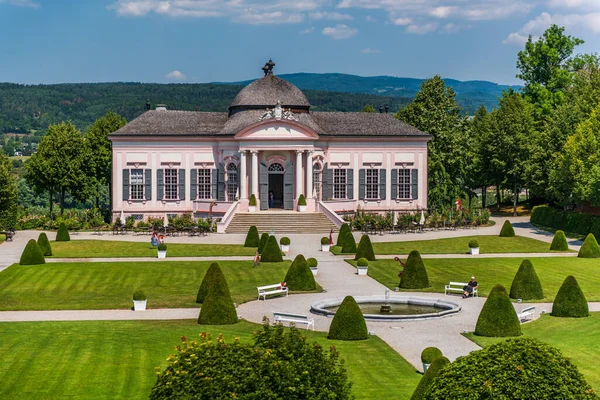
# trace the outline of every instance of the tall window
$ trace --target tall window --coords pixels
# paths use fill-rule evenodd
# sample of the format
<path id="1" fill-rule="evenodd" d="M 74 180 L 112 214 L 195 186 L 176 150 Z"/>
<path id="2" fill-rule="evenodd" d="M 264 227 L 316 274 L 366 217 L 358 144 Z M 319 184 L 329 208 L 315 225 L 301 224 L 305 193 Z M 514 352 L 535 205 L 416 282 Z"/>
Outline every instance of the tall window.
<path id="1" fill-rule="evenodd" d="M 143 169 L 131 169 L 130 172 L 130 192 L 129 190 L 131 200 L 144 200 L 144 173 Z"/>
<path id="2" fill-rule="evenodd" d="M 313 188 L 315 192 L 315 196 L 317 200 L 321 200 L 322 180 L 322 172 L 320 164 L 316 163 L 313 166 Z"/>
<path id="3" fill-rule="evenodd" d="M 164 169 L 164 200 L 178 200 L 178 169 Z"/>
<path id="4" fill-rule="evenodd" d="M 398 169 L 398 199 L 411 199 L 411 169 Z"/>
<path id="5" fill-rule="evenodd" d="M 379 199 L 379 169 L 367 169 L 366 172 L 366 199 Z"/>
<path id="6" fill-rule="evenodd" d="M 333 197 L 336 199 L 344 199 L 348 196 L 346 194 L 347 182 L 347 169 L 333 169 Z"/>
<path id="7" fill-rule="evenodd" d="M 230 162 L 227 166 L 227 189 L 228 201 L 234 201 L 237 196 L 238 184 L 238 170 L 236 165 Z"/>
<path id="8" fill-rule="evenodd" d="M 212 199 L 211 173 L 211 169 L 198 169 L 197 177 L 198 179 L 198 194 L 197 199 Z"/>

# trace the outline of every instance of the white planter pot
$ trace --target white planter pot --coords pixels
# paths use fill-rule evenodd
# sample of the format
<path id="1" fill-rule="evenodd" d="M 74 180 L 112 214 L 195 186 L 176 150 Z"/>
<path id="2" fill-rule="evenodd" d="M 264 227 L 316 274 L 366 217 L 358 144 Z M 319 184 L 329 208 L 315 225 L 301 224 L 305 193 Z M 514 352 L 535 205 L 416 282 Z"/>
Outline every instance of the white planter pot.
<path id="1" fill-rule="evenodd" d="M 301 212 L 306 212 L 306 207 L 308 206 L 303 205 L 299 205 L 298 207 L 298 211 Z"/>
<path id="2" fill-rule="evenodd" d="M 248 212 L 252 212 L 252 213 L 256 212 L 256 206 L 249 206 L 248 211 Z"/>
<path id="3" fill-rule="evenodd" d="M 368 271 L 368 267 L 357 267 L 358 275 L 367 275 Z"/>
<path id="4" fill-rule="evenodd" d="M 134 311 L 145 311 L 146 309 L 147 300 L 135 300 L 133 301 L 134 305 Z"/>
<path id="5" fill-rule="evenodd" d="M 430 365 L 430 364 L 423 363 L 422 366 L 423 364 L 423 373 L 425 373 L 426 372 Z"/>
<path id="6" fill-rule="evenodd" d="M 313 275 L 316 276 L 318 273 L 318 267 L 312 267 L 310 268 Z"/>
<path id="7" fill-rule="evenodd" d="M 284 252 L 288 252 L 290 247 L 290 245 L 285 245 L 281 244 L 280 247 L 281 247 L 281 251 Z"/>
<path id="8" fill-rule="evenodd" d="M 161 259 L 165 259 L 166 257 L 167 251 L 165 250 L 158 250 L 158 258 Z"/>
<path id="9" fill-rule="evenodd" d="M 470 254 L 473 255 L 479 255 L 479 248 L 470 248 Z"/>
<path id="10" fill-rule="evenodd" d="M 325 245 L 322 244 L 321 247 L 321 251 L 325 252 L 329 252 L 330 250 L 330 246 L 329 244 Z"/>

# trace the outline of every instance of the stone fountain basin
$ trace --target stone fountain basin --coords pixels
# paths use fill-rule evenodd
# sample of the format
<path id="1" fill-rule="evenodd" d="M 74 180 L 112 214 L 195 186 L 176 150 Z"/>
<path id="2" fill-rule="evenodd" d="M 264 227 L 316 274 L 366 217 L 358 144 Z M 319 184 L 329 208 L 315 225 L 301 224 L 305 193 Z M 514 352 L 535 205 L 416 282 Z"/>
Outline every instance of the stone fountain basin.
<path id="1" fill-rule="evenodd" d="M 429 306 L 440 310 L 437 312 L 424 314 L 402 315 L 370 314 L 364 314 L 365 320 L 374 321 L 405 321 L 420 320 L 440 318 L 458 313 L 462 308 L 459 304 L 449 301 L 439 299 L 410 296 L 391 296 L 386 300 L 385 295 L 376 295 L 372 296 L 353 296 L 355 300 L 358 304 L 365 303 L 370 303 L 393 304 L 407 304 L 423 306 Z M 312 304 L 310 311 L 315 314 L 330 317 L 335 316 L 335 312 L 326 308 L 338 307 L 342 302 L 344 298 L 331 298 Z"/>

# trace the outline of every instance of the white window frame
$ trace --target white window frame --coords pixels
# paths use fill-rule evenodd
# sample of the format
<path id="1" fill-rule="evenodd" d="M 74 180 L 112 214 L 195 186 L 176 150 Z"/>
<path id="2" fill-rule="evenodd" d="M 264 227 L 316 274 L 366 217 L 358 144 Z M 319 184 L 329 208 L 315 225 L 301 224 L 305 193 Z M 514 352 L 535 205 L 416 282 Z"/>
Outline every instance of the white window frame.
<path id="1" fill-rule="evenodd" d="M 412 186 L 412 169 L 398 169 L 398 189 L 397 198 L 400 200 L 409 200 L 413 199 Z M 408 193 L 408 197 L 404 196 Z"/>
<path id="2" fill-rule="evenodd" d="M 207 168 L 203 169 L 197 169 L 197 199 L 202 200 L 207 200 L 212 199 L 212 170 Z"/>
<path id="3" fill-rule="evenodd" d="M 334 199 L 347 199 L 348 179 L 347 169 L 333 169 L 333 190 L 332 194 Z"/>
<path id="4" fill-rule="evenodd" d="M 129 199 L 133 201 L 141 201 L 145 200 L 145 173 L 144 169 L 140 168 L 133 168 L 129 170 Z M 138 171 L 141 172 L 141 175 L 134 175 L 134 171 Z M 134 176 L 136 180 L 134 183 Z"/>
<path id="5" fill-rule="evenodd" d="M 163 176 L 163 199 L 172 201 L 175 200 L 179 200 L 179 170 L 175 168 L 171 168 L 169 169 L 164 169 Z M 174 171 L 174 176 L 172 175 Z"/>
<path id="6" fill-rule="evenodd" d="M 380 194 L 379 189 L 379 169 L 373 168 L 369 169 L 366 169 L 365 176 L 365 199 L 371 200 L 375 200 L 379 199 Z"/>
<path id="7" fill-rule="evenodd" d="M 239 169 L 237 164 L 231 162 L 226 165 L 227 178 L 226 181 L 227 186 L 226 189 L 227 201 L 234 201 L 237 196 L 238 190 L 238 183 Z M 232 172 L 234 172 L 236 179 L 232 179 Z"/>

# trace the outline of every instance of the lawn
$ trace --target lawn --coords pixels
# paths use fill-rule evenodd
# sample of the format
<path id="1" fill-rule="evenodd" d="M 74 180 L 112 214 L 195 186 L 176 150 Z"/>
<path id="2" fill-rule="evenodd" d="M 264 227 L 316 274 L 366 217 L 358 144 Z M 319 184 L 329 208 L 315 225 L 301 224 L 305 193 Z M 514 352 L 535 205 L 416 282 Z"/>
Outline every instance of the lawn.
<path id="1" fill-rule="evenodd" d="M 480 254 L 503 253 L 553 253 L 557 251 L 549 251 L 550 243 L 545 242 L 530 238 L 517 236 L 510 238 L 502 238 L 495 235 L 478 235 L 474 236 L 426 240 L 387 242 L 373 242 L 373 248 L 376 255 L 399 255 L 408 254 L 413 250 L 417 250 L 422 254 L 464 254 L 469 252 L 469 248 L 468 244 L 470 240 L 477 240 L 480 246 Z M 337 246 L 332 246 L 331 250 L 333 254 L 341 254 L 341 247 Z"/>
<path id="2" fill-rule="evenodd" d="M 52 263 L 34 266 L 21 266 L 16 263 L 0 273 L 0 310 L 49 310 L 72 309 L 124 309 L 132 307 L 132 293 L 138 289 L 144 290 L 148 296 L 148 308 L 157 308 L 196 307 L 196 295 L 205 273 L 211 262 L 172 262 L 74 263 Z M 260 267 L 254 268 L 252 261 L 220 261 L 219 263 L 228 282 L 234 302 L 240 303 L 255 299 L 257 295 L 256 287 L 281 282 L 284 278 L 290 262 L 274 263 L 261 263 Z"/>
<path id="3" fill-rule="evenodd" d="M 193 339 L 202 331 L 212 332 L 214 336 L 222 332 L 227 342 L 238 336 L 243 341 L 251 341 L 251 332 L 260 329 L 259 325 L 243 322 L 227 326 L 199 326 L 193 321 L 86 321 L 82 322 L 46 322 L 2 323 L 2 339 L 0 343 L 2 358 L 0 365 L 0 398 L 7 399 L 147 399 L 156 379 L 155 367 L 166 368 L 166 359 L 183 336 Z M 303 331 L 310 341 L 318 341 L 326 348 L 334 344 L 346 362 L 349 377 L 353 384 L 353 392 L 357 399 L 397 398 L 409 399 L 420 378 L 413 367 L 379 338 L 374 336 L 364 341 L 331 341 L 326 339 L 326 333 Z"/>
<path id="4" fill-rule="evenodd" d="M 5 241 L 6 239 L 6 235 L 2 234 L 0 234 L 0 243 Z"/>
<path id="5" fill-rule="evenodd" d="M 600 390 L 600 369 L 597 364 L 600 357 L 600 317 L 600 313 L 592 313 L 589 318 L 556 318 L 549 315 L 544 315 L 538 320 L 522 325 L 523 336 L 536 338 L 560 349 L 566 357 L 570 358 L 583 374 L 588 382 L 596 391 Z M 476 336 L 471 333 L 464 335 L 482 347 L 504 340 L 503 338 L 489 338 Z"/>
<path id="6" fill-rule="evenodd" d="M 148 242 L 134 242 L 91 240 L 74 240 L 66 242 L 51 242 L 54 258 L 104 258 L 127 257 L 157 257 L 157 249 Z M 168 243 L 167 257 L 204 257 L 227 256 L 247 256 L 251 257 L 255 255 L 256 248 L 247 248 L 242 245 L 220 244 L 182 244 Z"/>
<path id="7" fill-rule="evenodd" d="M 423 259 L 429 278 L 430 288 L 410 291 L 444 292 L 444 285 L 452 281 L 467 282 L 473 274 L 479 283 L 479 295 L 487 296 L 495 284 L 501 284 L 509 291 L 513 279 L 523 259 L 519 258 L 468 258 L 466 259 Z M 571 275 L 576 277 L 588 301 L 600 301 L 600 262 L 596 259 L 586 259 L 574 257 L 548 257 L 546 258 L 531 258 L 532 262 L 543 287 L 545 298 L 542 302 L 549 302 L 553 300 L 566 276 Z M 369 263 L 368 275 L 391 289 L 397 287 L 399 282 L 398 273 L 401 268 L 397 262 L 389 259 L 375 261 Z M 350 264 L 355 265 L 355 261 L 347 260 Z"/>

